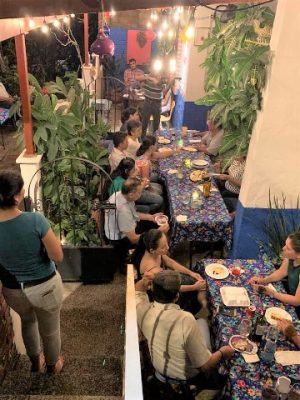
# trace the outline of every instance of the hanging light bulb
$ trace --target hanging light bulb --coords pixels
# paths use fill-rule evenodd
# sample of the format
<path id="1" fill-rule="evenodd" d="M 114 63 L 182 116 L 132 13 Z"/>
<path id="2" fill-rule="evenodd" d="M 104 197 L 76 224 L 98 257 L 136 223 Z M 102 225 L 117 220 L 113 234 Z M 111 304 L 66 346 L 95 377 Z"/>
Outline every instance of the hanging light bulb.
<path id="1" fill-rule="evenodd" d="M 152 26 L 152 24 L 149 20 L 146 25 L 146 26 L 149 30 Z"/>
<path id="2" fill-rule="evenodd" d="M 158 20 L 158 16 L 156 12 L 154 12 L 153 15 L 153 21 L 157 21 Z"/>
<path id="3" fill-rule="evenodd" d="M 157 33 L 158 40 L 159 38 L 160 40 L 163 36 L 163 33 L 160 29 Z"/>
<path id="4" fill-rule="evenodd" d="M 34 28 L 35 26 L 35 21 L 31 18 L 30 17 L 28 24 L 30 28 Z"/>
<path id="5" fill-rule="evenodd" d="M 189 25 L 185 33 L 185 35 L 188 40 L 193 38 L 194 36 L 195 31 L 194 26 L 190 25 Z"/>
<path id="6" fill-rule="evenodd" d="M 49 33 L 49 26 L 47 24 L 45 19 L 44 18 L 43 24 L 41 28 L 41 31 L 45 34 Z"/>
<path id="7" fill-rule="evenodd" d="M 169 30 L 168 33 L 168 38 L 171 39 L 174 37 L 174 33 L 173 30 Z"/>
<path id="8" fill-rule="evenodd" d="M 170 71 L 171 73 L 175 73 L 176 71 L 176 59 L 174 58 L 172 59 L 170 59 L 169 66 Z"/>
<path id="9" fill-rule="evenodd" d="M 63 22 L 67 24 L 71 23 L 70 22 L 70 20 L 69 16 L 65 16 L 63 19 Z"/>
<path id="10" fill-rule="evenodd" d="M 180 17 L 179 12 L 178 13 L 177 9 L 173 15 L 173 18 L 175 22 L 178 22 Z"/>
<path id="11" fill-rule="evenodd" d="M 114 17 L 116 15 L 116 11 L 113 9 L 111 9 L 110 14 L 111 17 Z"/>
<path id="12" fill-rule="evenodd" d="M 179 6 L 178 8 L 177 6 L 178 13 L 181 14 L 183 13 L 183 6 Z"/>
<path id="13" fill-rule="evenodd" d="M 56 16 L 55 19 L 53 23 L 53 24 L 56 28 L 60 27 L 61 23 L 60 22 L 57 18 Z"/>
<path id="14" fill-rule="evenodd" d="M 169 25 L 167 20 L 165 19 L 162 23 L 161 27 L 163 31 L 166 31 L 168 29 Z"/>
<path id="15" fill-rule="evenodd" d="M 70 16 L 71 18 L 75 18 L 75 14 L 73 13 L 71 13 Z"/>
<path id="16" fill-rule="evenodd" d="M 153 69 L 157 72 L 161 71 L 162 69 L 162 61 L 158 59 L 156 59 L 153 64 Z"/>

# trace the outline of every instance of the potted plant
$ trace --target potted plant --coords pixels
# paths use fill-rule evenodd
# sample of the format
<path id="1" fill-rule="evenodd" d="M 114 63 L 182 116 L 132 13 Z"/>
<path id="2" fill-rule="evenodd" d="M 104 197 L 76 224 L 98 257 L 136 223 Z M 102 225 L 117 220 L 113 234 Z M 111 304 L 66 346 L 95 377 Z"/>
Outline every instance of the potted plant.
<path id="1" fill-rule="evenodd" d="M 100 140 L 106 135 L 108 127 L 100 119 L 95 123 L 94 105 L 91 101 L 91 96 L 88 91 L 81 87 L 75 75 L 69 73 L 64 80 L 57 78 L 55 82 L 49 82 L 42 89 L 34 77 L 30 75 L 30 82 L 34 89 L 32 93 L 32 113 L 34 134 L 33 139 L 38 153 L 43 155 L 41 171 L 41 188 L 43 212 L 51 222 L 54 231 L 60 238 L 63 245 L 65 257 L 63 264 L 58 267 L 64 280 L 103 281 L 110 281 L 113 276 L 112 262 L 101 262 L 112 255 L 112 248 L 103 244 L 99 238 L 96 221 L 92 218 L 93 201 L 97 196 L 103 177 L 107 175 L 103 169 L 108 163 L 108 150 L 99 145 Z M 33 203 L 38 210 L 37 197 Z M 20 122 L 19 128 L 23 129 Z"/>

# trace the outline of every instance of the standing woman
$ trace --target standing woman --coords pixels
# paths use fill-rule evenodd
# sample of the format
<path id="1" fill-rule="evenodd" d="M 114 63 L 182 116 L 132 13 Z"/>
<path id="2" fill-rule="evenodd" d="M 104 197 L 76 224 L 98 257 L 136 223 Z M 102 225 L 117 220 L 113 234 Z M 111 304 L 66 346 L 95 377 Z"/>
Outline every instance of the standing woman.
<path id="1" fill-rule="evenodd" d="M 18 207 L 24 198 L 24 183 L 20 174 L 13 171 L 0 171 L 0 277 L 3 287 L 3 295 L 8 305 L 20 315 L 22 326 L 22 334 L 27 353 L 31 361 L 33 372 L 45 372 L 45 360 L 48 372 L 57 373 L 61 371 L 64 361 L 61 355 L 60 316 L 63 294 L 63 287 L 61 278 L 55 267 L 54 262 L 61 262 L 63 258 L 63 253 L 59 242 L 52 230 L 49 223 L 42 214 L 35 212 L 21 212 Z M 40 335 L 43 342 L 44 355 L 41 351 Z"/>

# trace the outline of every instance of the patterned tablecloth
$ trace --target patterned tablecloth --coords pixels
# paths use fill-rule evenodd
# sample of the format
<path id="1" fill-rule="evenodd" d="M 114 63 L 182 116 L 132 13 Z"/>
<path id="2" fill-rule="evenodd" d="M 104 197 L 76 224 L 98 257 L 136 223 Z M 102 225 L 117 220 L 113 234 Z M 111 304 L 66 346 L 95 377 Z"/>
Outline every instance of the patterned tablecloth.
<path id="1" fill-rule="evenodd" d="M 4 123 L 9 117 L 9 111 L 11 110 L 1 107 L 0 108 L 0 126 L 4 124 Z"/>
<path id="2" fill-rule="evenodd" d="M 218 190 L 211 192 L 209 198 L 202 197 L 203 201 L 202 207 L 197 209 L 192 209 L 190 203 L 191 194 L 193 189 L 198 189 L 199 183 L 192 182 L 189 178 L 190 174 L 194 169 L 185 167 L 184 161 L 188 159 L 192 160 L 199 159 L 199 152 L 188 152 L 184 151 L 170 158 L 158 161 L 158 175 L 165 184 L 167 191 L 170 209 L 171 219 L 171 247 L 184 240 L 192 241 L 215 242 L 223 240 L 229 249 L 231 245 L 232 235 L 232 221 L 222 198 Z M 183 179 L 178 179 L 176 174 L 169 174 L 169 169 L 182 168 L 183 175 Z M 179 215 L 187 215 L 187 221 L 183 223 L 176 220 Z M 158 134 L 170 139 L 170 132 L 164 131 Z M 158 145 L 158 147 L 172 147 L 172 143 L 165 145 Z M 185 140 L 184 145 L 189 144 Z M 209 156 L 205 157 L 209 162 Z M 214 181 L 212 186 L 216 187 Z"/>
<path id="3" fill-rule="evenodd" d="M 246 288 L 252 305 L 255 305 L 258 312 L 274 306 L 283 308 L 290 313 L 294 321 L 298 320 L 294 307 L 284 304 L 268 296 L 254 293 L 251 286 L 248 282 L 251 276 L 258 274 L 268 274 L 274 269 L 272 265 L 261 261 L 249 260 L 239 260 L 242 265 L 243 272 L 239 278 L 229 275 L 225 280 L 216 280 L 211 278 L 206 275 L 208 288 L 209 304 L 211 305 L 213 318 L 211 330 L 215 343 L 215 348 L 219 348 L 220 346 L 227 345 L 231 336 L 238 333 L 238 328 L 241 318 L 245 317 L 245 308 L 237 308 L 238 313 L 236 317 L 230 317 L 219 314 L 215 315 L 217 305 L 222 304 L 220 293 L 220 288 L 225 285 L 234 286 L 242 286 Z M 231 360 L 221 367 L 221 372 L 225 373 L 229 373 L 229 378 L 224 399 L 233 400 L 261 399 L 261 390 L 264 385 L 270 385 L 275 386 L 278 377 L 284 375 L 289 377 L 293 383 L 300 382 L 300 365 L 286 366 L 273 362 L 270 366 L 262 361 L 251 364 L 246 363 L 242 355 L 236 352 L 234 356 Z M 277 350 L 296 350 L 296 346 L 286 340 L 284 336 L 280 333 L 277 343 Z M 217 262 L 226 266 L 230 269 L 233 264 L 233 260 L 204 260 L 204 262 L 198 264 L 196 269 L 200 271 L 204 269 L 207 265 L 213 262 Z M 281 282 L 272 284 L 279 292 L 285 292 Z M 258 356 L 261 353 L 259 348 Z M 295 325 L 299 328 L 299 324 Z"/>

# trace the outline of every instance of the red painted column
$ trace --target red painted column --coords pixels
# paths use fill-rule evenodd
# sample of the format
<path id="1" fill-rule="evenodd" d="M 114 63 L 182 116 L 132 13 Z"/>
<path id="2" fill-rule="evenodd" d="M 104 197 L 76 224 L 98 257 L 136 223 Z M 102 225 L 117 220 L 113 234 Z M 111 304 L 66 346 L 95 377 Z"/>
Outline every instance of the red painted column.
<path id="1" fill-rule="evenodd" d="M 15 42 L 17 61 L 17 69 L 19 77 L 20 92 L 22 105 L 23 119 L 23 127 L 25 143 L 25 148 L 26 150 L 25 155 L 29 156 L 34 155 L 33 135 L 32 126 L 32 122 L 31 107 L 28 80 L 27 61 L 26 52 L 25 37 L 24 33 L 19 35 L 15 36 Z"/>
<path id="2" fill-rule="evenodd" d="M 85 61 L 85 65 L 88 66 L 89 64 L 89 29 L 88 14 L 86 13 L 84 13 L 84 47 Z"/>

